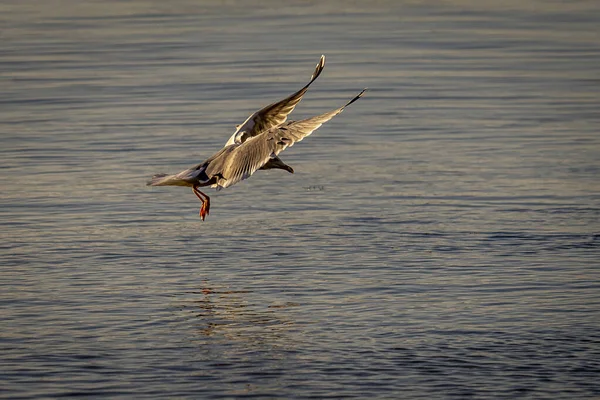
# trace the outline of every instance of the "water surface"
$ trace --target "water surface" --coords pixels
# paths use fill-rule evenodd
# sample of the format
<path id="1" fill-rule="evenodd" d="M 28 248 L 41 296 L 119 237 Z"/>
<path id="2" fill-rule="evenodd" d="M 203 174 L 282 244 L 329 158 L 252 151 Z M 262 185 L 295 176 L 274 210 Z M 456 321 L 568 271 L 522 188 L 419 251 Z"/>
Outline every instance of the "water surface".
<path id="1" fill-rule="evenodd" d="M 6 2 L 1 5 L 0 93 L 2 262 L 0 269 L 0 398 L 18 399 L 73 397 L 148 398 L 395 398 L 416 399 L 481 398 L 590 399 L 600 397 L 600 166 L 599 9 L 596 2 L 511 1 L 492 6 L 473 1 L 389 2 L 227 2 Z M 187 188 L 147 188 L 144 181 L 154 173 L 179 171 L 213 154 L 250 113 L 293 92 L 306 82 L 321 54 L 327 55 L 327 68 L 292 115 L 299 119 L 339 107 L 365 86 L 369 93 L 307 139 L 281 155 L 297 172 L 262 171 L 236 186 L 212 195 L 211 214 L 204 223 L 198 217 L 199 202 Z"/>

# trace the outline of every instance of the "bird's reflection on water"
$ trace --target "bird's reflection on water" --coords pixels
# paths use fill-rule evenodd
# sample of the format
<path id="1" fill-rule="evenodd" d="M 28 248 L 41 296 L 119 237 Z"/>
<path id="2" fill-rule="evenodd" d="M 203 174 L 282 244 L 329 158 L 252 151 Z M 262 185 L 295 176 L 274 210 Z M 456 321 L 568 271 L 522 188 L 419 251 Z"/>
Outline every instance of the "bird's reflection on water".
<path id="1" fill-rule="evenodd" d="M 300 305 L 298 303 L 288 302 L 267 305 L 254 303 L 251 290 L 237 289 L 222 286 L 212 285 L 208 282 L 204 282 L 197 291 L 186 291 L 171 306 L 176 309 L 179 316 L 187 325 L 193 327 L 193 331 L 203 337 L 217 338 L 221 337 L 231 340 L 242 340 L 256 344 L 285 341 L 286 332 L 295 324 L 281 310 Z"/>

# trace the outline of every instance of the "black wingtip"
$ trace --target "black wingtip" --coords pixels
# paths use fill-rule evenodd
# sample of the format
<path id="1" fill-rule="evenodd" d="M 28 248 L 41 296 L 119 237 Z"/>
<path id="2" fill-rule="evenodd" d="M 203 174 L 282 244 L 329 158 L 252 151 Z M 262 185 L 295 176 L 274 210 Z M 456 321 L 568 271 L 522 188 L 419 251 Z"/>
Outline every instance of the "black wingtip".
<path id="1" fill-rule="evenodd" d="M 344 108 L 351 104 L 363 96 L 363 95 L 368 89 L 369 88 L 365 88 L 356 96 L 345 105 Z"/>

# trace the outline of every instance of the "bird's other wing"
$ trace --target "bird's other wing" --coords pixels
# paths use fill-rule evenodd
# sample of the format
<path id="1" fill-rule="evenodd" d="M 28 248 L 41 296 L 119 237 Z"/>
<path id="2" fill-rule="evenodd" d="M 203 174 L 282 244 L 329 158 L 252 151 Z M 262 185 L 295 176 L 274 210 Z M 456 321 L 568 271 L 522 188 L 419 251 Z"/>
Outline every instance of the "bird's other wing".
<path id="1" fill-rule="evenodd" d="M 291 121 L 278 128 L 278 130 L 281 134 L 281 140 L 289 139 L 285 147 L 278 149 L 280 151 L 275 151 L 275 155 L 296 143 L 302 140 L 320 127 L 326 122 L 342 112 L 345 108 L 363 96 L 367 89 L 363 89 L 362 91 L 343 106 L 330 112 L 306 119 L 297 121 Z"/>
<path id="2" fill-rule="evenodd" d="M 233 144 L 225 149 L 228 149 L 211 161 L 206 170 L 207 176 L 218 176 L 217 189 L 225 188 L 249 177 L 270 159 L 276 156 L 282 151 L 308 136 L 326 122 L 343 111 L 349 105 L 356 101 L 365 93 L 365 89 L 343 106 L 333 111 L 300 121 L 291 121 L 282 126 L 273 128 L 263 132 L 259 135 L 253 137 L 240 144 Z"/>
<path id="3" fill-rule="evenodd" d="M 277 126 L 286 121 L 287 117 L 301 100 L 311 84 L 315 81 L 324 69 L 325 61 L 325 56 L 322 55 L 313 73 L 309 82 L 303 88 L 282 100 L 269 105 L 249 116 L 243 124 L 237 126 L 235 132 L 229 139 L 225 146 L 237 143 L 244 143 L 248 138 L 253 137 L 264 131 Z"/>

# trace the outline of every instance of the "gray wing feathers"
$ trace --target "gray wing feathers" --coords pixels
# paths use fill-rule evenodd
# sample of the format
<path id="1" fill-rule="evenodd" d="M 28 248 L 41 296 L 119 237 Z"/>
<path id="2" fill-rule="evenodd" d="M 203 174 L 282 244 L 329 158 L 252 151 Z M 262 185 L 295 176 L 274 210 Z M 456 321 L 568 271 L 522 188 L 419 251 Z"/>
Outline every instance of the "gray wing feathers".
<path id="1" fill-rule="evenodd" d="M 272 153 L 269 142 L 261 140 L 262 135 L 250 139 L 242 144 L 234 144 L 225 148 L 230 150 L 224 153 L 212 160 L 206 171 L 209 176 L 221 175 L 216 184 L 217 190 L 231 186 L 240 181 L 248 178 L 268 161 Z"/>
<path id="2" fill-rule="evenodd" d="M 346 107 L 354 102 L 364 94 L 366 88 L 342 107 L 327 113 L 300 121 L 291 121 L 282 126 L 269 129 L 256 136 L 249 138 L 243 143 L 237 143 L 226 147 L 212 159 L 206 170 L 207 176 L 214 176 L 220 174 L 217 184 L 217 189 L 229 187 L 236 183 L 249 177 L 270 159 L 275 157 L 285 149 L 302 140 L 326 122 L 343 111 Z"/>
<path id="3" fill-rule="evenodd" d="M 324 69 L 325 61 L 325 56 L 322 55 L 311 77 L 311 80 L 303 88 L 282 100 L 269 105 L 254 113 L 241 125 L 237 127 L 236 131 L 230 138 L 225 146 L 235 143 L 244 143 L 248 138 L 253 137 L 266 130 L 277 126 L 285 122 L 287 117 L 301 100 L 311 84 L 315 81 Z"/>
<path id="4" fill-rule="evenodd" d="M 299 142 L 316 130 L 323 124 L 342 112 L 346 107 L 362 97 L 367 89 L 365 89 L 343 106 L 335 110 L 310 118 L 298 121 L 291 121 L 277 129 L 282 132 L 282 138 L 292 139 L 286 147 L 292 146 L 295 142 Z"/>

